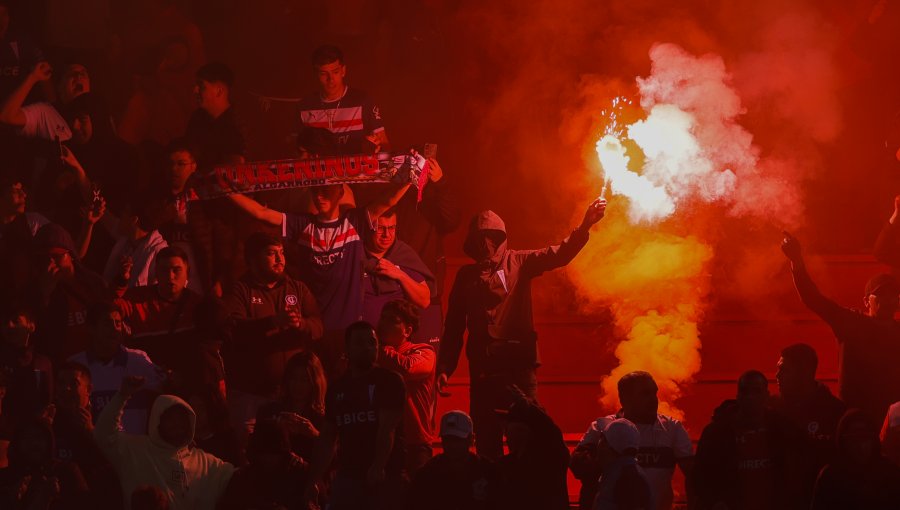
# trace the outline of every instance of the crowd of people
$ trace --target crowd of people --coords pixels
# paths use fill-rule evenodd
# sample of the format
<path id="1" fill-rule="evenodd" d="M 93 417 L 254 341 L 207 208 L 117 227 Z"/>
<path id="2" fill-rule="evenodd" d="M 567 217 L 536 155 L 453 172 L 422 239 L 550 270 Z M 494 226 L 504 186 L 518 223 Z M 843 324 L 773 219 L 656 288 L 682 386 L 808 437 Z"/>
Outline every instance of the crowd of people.
<path id="1" fill-rule="evenodd" d="M 184 20 L 181 37 L 163 38 L 150 57 L 155 74 L 130 85 L 109 66 L 98 73 L 124 102 L 96 92 L 92 52 L 43 51 L 0 0 L 0 437 L 0 507 L 12 509 L 428 509 L 568 509 L 567 472 L 582 482 L 578 505 L 585 509 L 669 509 L 674 501 L 672 482 L 676 466 L 685 474 L 689 509 L 897 508 L 900 502 L 900 374 L 892 368 L 900 352 L 900 284 L 892 275 L 877 275 L 865 287 L 863 313 L 839 306 L 818 291 L 807 271 L 798 241 L 787 234 L 783 244 L 801 300 L 833 328 L 841 350 L 840 396 L 816 380 L 817 353 L 805 343 L 788 346 L 777 361 L 777 396 L 761 371 L 749 370 L 738 380 L 736 398 L 721 403 L 695 447 L 681 422 L 658 412 L 657 386 L 650 372 L 630 372 L 617 383 L 621 411 L 592 422 L 571 455 L 558 426 L 537 400 L 538 348 L 532 316 L 531 280 L 574 259 L 607 211 L 602 197 L 588 205 L 581 222 L 559 244 L 536 250 L 510 249 L 503 219 L 489 210 L 469 221 L 463 249 L 473 262 L 460 268 L 447 294 L 443 239 L 460 225 L 460 212 L 440 163 L 431 153 L 424 178 L 418 184 L 340 185 L 234 194 L 206 200 L 189 200 L 191 189 L 221 166 L 243 163 L 248 158 L 245 134 L 232 102 L 235 73 L 223 62 L 205 62 L 196 28 Z M 391 144 L 378 103 L 345 82 L 347 68 L 341 48 L 325 44 L 311 54 L 310 69 L 320 86 L 297 104 L 296 159 L 391 151 Z M 445 393 L 464 349 L 469 363 L 470 414 L 457 409 L 436 417 L 437 398 Z M 879 239 L 875 254 L 889 264 L 900 265 L 895 211 Z"/>

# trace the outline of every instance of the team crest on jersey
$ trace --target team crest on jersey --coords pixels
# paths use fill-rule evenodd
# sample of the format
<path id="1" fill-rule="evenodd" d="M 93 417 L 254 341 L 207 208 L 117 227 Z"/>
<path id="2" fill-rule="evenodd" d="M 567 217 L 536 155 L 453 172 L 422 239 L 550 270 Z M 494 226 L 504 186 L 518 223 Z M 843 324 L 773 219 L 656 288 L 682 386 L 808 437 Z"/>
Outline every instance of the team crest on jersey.
<path id="1" fill-rule="evenodd" d="M 285 296 L 285 303 L 289 306 L 296 306 L 298 303 L 298 298 L 296 295 L 290 294 Z"/>

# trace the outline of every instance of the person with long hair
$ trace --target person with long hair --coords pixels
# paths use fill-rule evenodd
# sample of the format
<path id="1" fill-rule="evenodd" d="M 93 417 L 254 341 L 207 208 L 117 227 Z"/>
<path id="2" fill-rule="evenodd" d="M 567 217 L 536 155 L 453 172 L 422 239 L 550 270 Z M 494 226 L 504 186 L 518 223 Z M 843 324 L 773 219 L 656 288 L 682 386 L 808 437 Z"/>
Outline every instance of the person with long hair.
<path id="1" fill-rule="evenodd" d="M 308 462 L 311 458 L 314 440 L 319 436 L 325 412 L 325 395 L 327 388 L 324 370 L 319 358 L 310 351 L 302 351 L 292 356 L 286 363 L 278 399 L 261 407 L 257 414 L 257 422 L 272 420 L 285 423 L 290 433 L 291 448 L 294 453 Z"/>

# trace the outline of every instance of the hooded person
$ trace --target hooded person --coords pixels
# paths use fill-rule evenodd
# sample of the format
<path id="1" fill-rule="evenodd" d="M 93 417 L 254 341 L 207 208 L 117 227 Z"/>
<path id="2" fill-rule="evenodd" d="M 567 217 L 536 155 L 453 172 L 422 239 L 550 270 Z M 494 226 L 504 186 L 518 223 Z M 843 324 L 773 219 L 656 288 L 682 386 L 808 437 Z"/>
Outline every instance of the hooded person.
<path id="1" fill-rule="evenodd" d="M 467 357 L 469 361 L 471 414 L 475 425 L 476 449 L 480 454 L 496 460 L 502 455 L 502 426 L 493 409 L 508 408 L 512 401 L 506 387 L 516 385 L 531 399 L 535 399 L 536 387 L 535 371 L 539 363 L 536 333 L 533 326 L 531 288 L 532 280 L 547 271 L 567 265 L 587 243 L 590 229 L 605 214 L 606 200 L 598 199 L 589 205 L 582 222 L 563 243 L 538 250 L 517 250 L 508 248 L 505 224 L 493 211 L 482 211 L 471 220 L 463 250 L 476 262 L 461 267 L 457 274 L 450 294 L 444 332 L 436 370 L 438 390 L 442 391 L 456 368 L 463 345 L 463 336 L 468 329 Z"/>
<path id="2" fill-rule="evenodd" d="M 896 508 L 900 497 L 900 469 L 882 454 L 876 425 L 865 412 L 857 409 L 850 409 L 841 419 L 838 425 L 836 436 L 837 452 L 833 462 L 823 468 L 816 482 L 811 508 L 815 510 L 823 510 L 853 508 L 866 508 L 879 509 Z"/>
<path id="3" fill-rule="evenodd" d="M 105 407 L 98 418 L 94 433 L 98 444 L 113 466 L 119 476 L 124 494 L 130 495 L 139 487 L 146 485 L 158 486 L 165 493 L 171 509 L 213 509 L 228 483 L 234 471 L 234 466 L 192 446 L 197 418 L 193 410 L 183 399 L 170 395 L 161 395 L 154 403 L 151 410 L 147 435 L 132 435 L 119 431 L 122 413 L 127 401 L 143 384 L 143 378 L 125 377 L 120 390 Z"/>

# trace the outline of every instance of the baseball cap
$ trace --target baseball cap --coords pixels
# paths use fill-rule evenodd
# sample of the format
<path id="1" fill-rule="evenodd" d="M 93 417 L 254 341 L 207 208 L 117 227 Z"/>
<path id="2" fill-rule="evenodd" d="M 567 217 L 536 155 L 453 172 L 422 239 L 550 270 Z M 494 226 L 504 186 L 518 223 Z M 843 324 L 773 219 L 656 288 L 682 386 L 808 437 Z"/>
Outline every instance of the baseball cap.
<path id="1" fill-rule="evenodd" d="M 881 292 L 885 293 L 900 294 L 900 282 L 892 275 L 887 273 L 883 273 L 873 276 L 867 283 L 865 289 L 865 295 L 867 296 Z"/>
<path id="2" fill-rule="evenodd" d="M 640 441 L 640 434 L 636 426 L 630 421 L 621 417 L 609 423 L 604 430 L 603 433 L 607 443 L 614 452 L 621 454 L 630 449 L 638 449 Z"/>
<path id="3" fill-rule="evenodd" d="M 473 432 L 473 422 L 469 415 L 463 411 L 459 410 L 453 410 L 444 414 L 441 419 L 440 428 L 440 436 L 450 436 L 465 439 L 470 437 Z"/>

